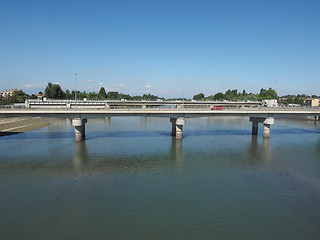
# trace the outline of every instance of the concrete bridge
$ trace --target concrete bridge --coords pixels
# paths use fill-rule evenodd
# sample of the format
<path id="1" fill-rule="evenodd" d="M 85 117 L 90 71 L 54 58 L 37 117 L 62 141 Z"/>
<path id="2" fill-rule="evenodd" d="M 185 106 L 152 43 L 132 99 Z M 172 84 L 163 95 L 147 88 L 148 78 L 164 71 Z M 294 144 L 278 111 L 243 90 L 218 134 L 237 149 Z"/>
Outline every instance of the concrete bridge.
<path id="1" fill-rule="evenodd" d="M 282 117 L 303 116 L 314 117 L 315 120 L 320 120 L 320 108 L 265 108 L 261 107 L 255 108 L 242 107 L 235 109 L 213 110 L 207 108 L 187 109 L 188 108 L 180 109 L 150 109 L 146 108 L 138 109 L 113 109 L 103 108 L 99 109 L 93 108 L 73 108 L 67 109 L 61 108 L 15 109 L 0 109 L 0 117 L 34 116 L 68 118 L 72 118 L 72 123 L 75 128 L 75 141 L 81 141 L 85 139 L 85 125 L 87 121 L 87 118 L 102 116 L 107 118 L 119 116 L 141 116 L 150 117 L 154 116 L 170 118 L 170 122 L 172 123 L 172 136 L 174 136 L 178 139 L 182 139 L 183 135 L 183 127 L 186 123 L 186 118 L 200 117 L 243 116 L 248 117 L 252 124 L 252 134 L 257 136 L 259 123 L 263 123 L 263 136 L 267 138 L 270 136 L 270 126 L 275 123 L 275 118 Z"/>
<path id="2" fill-rule="evenodd" d="M 76 108 L 94 108 L 99 109 L 103 108 L 108 109 L 148 109 L 161 108 L 170 109 L 193 108 L 208 108 L 212 107 L 216 105 L 221 105 L 225 107 L 258 107 L 262 105 L 262 102 L 240 102 L 218 101 L 163 101 L 159 99 L 158 101 L 149 101 L 115 100 L 42 100 L 30 99 L 25 101 L 25 107 L 38 109 L 39 108 L 63 108 L 67 109 Z"/>

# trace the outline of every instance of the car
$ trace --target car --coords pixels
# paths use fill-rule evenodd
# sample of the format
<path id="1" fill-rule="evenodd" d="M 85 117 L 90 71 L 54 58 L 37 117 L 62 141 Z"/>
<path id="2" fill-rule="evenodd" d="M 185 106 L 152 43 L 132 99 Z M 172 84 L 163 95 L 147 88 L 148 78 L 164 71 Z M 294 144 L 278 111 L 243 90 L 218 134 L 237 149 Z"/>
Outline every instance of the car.
<path id="1" fill-rule="evenodd" d="M 212 107 L 211 110 L 223 110 L 223 106 L 219 105 Z"/>

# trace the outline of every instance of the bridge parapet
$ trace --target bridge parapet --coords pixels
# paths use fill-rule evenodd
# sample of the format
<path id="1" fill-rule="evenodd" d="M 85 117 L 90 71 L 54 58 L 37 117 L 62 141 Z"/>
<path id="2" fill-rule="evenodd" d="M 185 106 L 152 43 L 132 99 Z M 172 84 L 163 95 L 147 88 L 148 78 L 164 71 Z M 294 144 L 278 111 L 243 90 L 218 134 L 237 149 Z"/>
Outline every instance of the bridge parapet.
<path id="1" fill-rule="evenodd" d="M 73 108 L 104 108 L 109 109 L 128 108 L 126 109 L 135 108 L 147 109 L 150 108 L 161 108 L 182 109 L 187 108 L 191 109 L 202 108 L 210 108 L 216 105 L 221 105 L 228 108 L 236 108 L 245 107 L 256 108 L 262 105 L 262 102 L 226 102 L 204 101 L 129 101 L 107 100 L 52 100 L 48 99 L 48 100 L 29 99 L 25 101 L 25 108 L 64 108 L 68 109 Z"/>

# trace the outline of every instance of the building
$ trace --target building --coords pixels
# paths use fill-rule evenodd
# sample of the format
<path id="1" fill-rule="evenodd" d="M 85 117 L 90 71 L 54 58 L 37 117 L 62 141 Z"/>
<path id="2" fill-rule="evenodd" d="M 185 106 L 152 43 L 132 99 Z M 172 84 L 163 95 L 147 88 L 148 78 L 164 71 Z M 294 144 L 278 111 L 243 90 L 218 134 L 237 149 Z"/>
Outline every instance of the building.
<path id="1" fill-rule="evenodd" d="M 40 93 L 35 95 L 37 98 L 38 99 L 42 100 L 45 96 L 45 94 L 42 94 Z"/>
<path id="2" fill-rule="evenodd" d="M 306 106 L 315 107 L 319 107 L 319 99 L 317 98 L 311 99 L 313 98 L 306 98 L 304 101 L 304 105 Z"/>
<path id="3" fill-rule="evenodd" d="M 0 95 L 4 98 L 6 98 L 12 96 L 12 94 L 16 91 L 18 90 L 16 89 L 7 89 L 9 90 L 5 90 L 1 92 L 0 91 Z"/>
<path id="4" fill-rule="evenodd" d="M 278 104 L 276 99 L 269 99 L 267 100 L 262 100 L 262 105 L 266 107 L 278 107 Z"/>

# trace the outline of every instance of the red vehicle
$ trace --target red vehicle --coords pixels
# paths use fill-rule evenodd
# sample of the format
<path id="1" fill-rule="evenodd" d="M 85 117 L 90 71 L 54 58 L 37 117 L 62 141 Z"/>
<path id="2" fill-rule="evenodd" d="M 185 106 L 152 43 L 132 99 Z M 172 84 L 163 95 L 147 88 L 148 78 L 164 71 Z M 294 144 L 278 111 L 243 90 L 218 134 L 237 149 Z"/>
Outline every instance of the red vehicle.
<path id="1" fill-rule="evenodd" d="M 223 110 L 223 106 L 219 105 L 217 106 L 215 106 L 210 109 L 212 110 Z"/>

